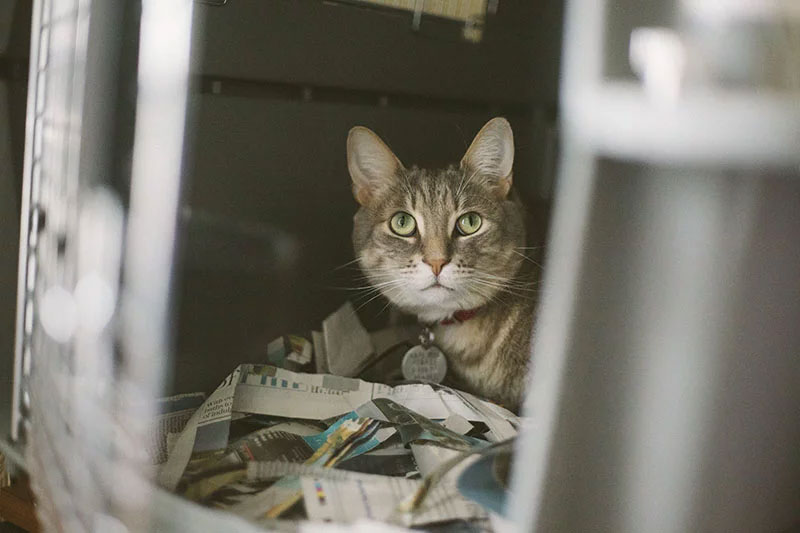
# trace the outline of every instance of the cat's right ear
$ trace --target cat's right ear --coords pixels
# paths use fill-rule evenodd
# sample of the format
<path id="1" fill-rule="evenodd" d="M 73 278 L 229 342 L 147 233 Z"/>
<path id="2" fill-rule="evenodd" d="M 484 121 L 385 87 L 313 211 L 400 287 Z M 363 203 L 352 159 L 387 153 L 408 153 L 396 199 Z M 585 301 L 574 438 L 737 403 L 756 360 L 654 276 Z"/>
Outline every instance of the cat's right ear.
<path id="1" fill-rule="evenodd" d="M 367 205 L 376 192 L 393 181 L 398 171 L 403 170 L 403 165 L 385 143 L 373 132 L 369 129 L 361 126 L 356 126 L 350 130 L 347 140 L 347 159 L 349 172 L 351 176 L 353 193 L 360 205 Z"/>
<path id="2" fill-rule="evenodd" d="M 489 177 L 494 186 L 497 193 L 501 198 L 505 198 L 509 192 L 513 178 L 512 171 L 514 156 L 514 143 L 512 130 L 508 121 L 501 117 L 496 117 L 486 123 L 478 133 L 461 161 L 461 167 L 470 169 L 474 172 L 479 172 Z"/>

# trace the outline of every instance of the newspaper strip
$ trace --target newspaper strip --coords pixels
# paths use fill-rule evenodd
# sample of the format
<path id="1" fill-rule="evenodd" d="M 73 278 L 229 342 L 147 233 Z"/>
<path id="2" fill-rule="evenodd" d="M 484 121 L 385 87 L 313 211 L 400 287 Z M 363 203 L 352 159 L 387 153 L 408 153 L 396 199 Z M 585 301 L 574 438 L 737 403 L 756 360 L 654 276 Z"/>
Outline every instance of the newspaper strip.
<path id="1" fill-rule="evenodd" d="M 305 374 L 265 365 L 240 365 L 241 373 L 232 407 L 234 411 L 273 416 L 319 420 L 340 416 L 375 398 L 388 398 L 430 419 L 443 420 L 454 414 L 458 414 L 471 421 L 477 421 L 496 426 L 505 422 L 503 433 L 516 431 L 496 412 L 482 405 L 488 403 L 471 396 L 471 401 L 481 406 L 481 411 L 451 391 L 436 391 L 428 384 L 415 384 L 392 387 L 378 383 L 371 383 L 356 379 L 326 374 Z M 487 416 L 497 420 L 491 424 Z"/>
<path id="2" fill-rule="evenodd" d="M 270 428 L 255 433 L 238 440 L 230 446 L 226 455 L 192 478 L 190 483 L 184 494 L 187 498 L 199 501 L 206 500 L 224 486 L 239 482 L 246 477 L 246 471 L 243 465 L 250 461 L 276 460 L 286 462 L 304 462 L 316 464 L 332 464 L 348 458 L 356 457 L 373 449 L 396 432 L 394 428 L 379 429 L 376 421 L 358 417 L 354 411 L 340 419 L 324 432 L 312 435 L 302 436 Z"/>
<path id="3" fill-rule="evenodd" d="M 300 477 L 306 511 L 310 519 L 348 523 L 365 518 L 410 526 L 414 526 L 460 519 L 486 519 L 488 514 L 477 504 L 467 500 L 459 493 L 452 481 L 446 479 L 432 488 L 421 508 L 410 516 L 397 511 L 399 505 L 420 486 L 421 481 L 402 478 L 364 474 L 353 474 L 354 478 L 333 480 L 321 477 Z"/>
<path id="4" fill-rule="evenodd" d="M 272 460 L 280 460 L 294 462 L 301 462 L 310 457 L 314 450 L 303 438 L 319 435 L 320 429 L 293 421 L 287 421 L 253 431 L 234 441 L 227 447 L 225 456 L 220 459 L 218 464 L 241 464 L 249 461 Z"/>
<path id="5" fill-rule="evenodd" d="M 320 420 L 336 417 L 352 411 L 360 405 L 371 400 L 376 395 L 390 395 L 393 388 L 383 385 L 370 383 L 355 379 L 325 374 L 301 374 L 274 367 L 246 365 L 242 372 L 233 405 L 233 410 L 264 415 Z"/>
<path id="6" fill-rule="evenodd" d="M 429 419 L 444 420 L 454 414 L 459 414 L 468 420 L 485 423 L 491 430 L 490 440 L 503 440 L 516 434 L 516 429 L 504 416 L 516 417 L 512 413 L 504 414 L 489 403 L 467 394 L 445 389 L 437 391 L 427 384 L 404 385 L 396 387 L 328 374 L 303 374 L 266 365 L 245 365 L 236 368 L 191 417 L 158 476 L 159 484 L 174 491 L 193 452 L 220 450 L 227 448 L 232 412 L 239 412 L 293 418 L 319 420 L 341 416 L 374 399 L 388 398 Z"/>
<path id="7" fill-rule="evenodd" d="M 355 412 L 337 422 L 335 430 L 327 432 L 324 438 L 309 443 L 317 448 L 312 456 L 306 460 L 304 464 L 321 466 L 330 468 L 345 460 L 370 450 L 391 436 L 393 432 L 384 431 L 378 434 L 378 421 L 366 418 L 354 418 Z M 280 479 L 269 488 L 234 505 L 229 509 L 233 512 L 254 520 L 271 519 L 279 517 L 302 499 L 302 491 L 298 477 L 288 476 Z"/>
<path id="8" fill-rule="evenodd" d="M 249 461 L 262 460 L 280 460 L 292 462 L 301 462 L 306 460 L 313 454 L 314 450 L 302 436 L 292 433 L 269 428 L 249 435 L 239 440 L 230 447 L 231 451 L 219 461 L 226 464 L 243 464 Z"/>
<path id="9" fill-rule="evenodd" d="M 336 468 L 351 471 L 392 476 L 411 477 L 418 477 L 417 466 L 411 451 L 400 442 L 397 444 L 379 448 L 359 456 L 346 458 Z"/>
<path id="10" fill-rule="evenodd" d="M 406 444 L 419 441 L 432 441 L 442 446 L 454 449 L 463 450 L 489 445 L 485 441 L 459 434 L 431 420 L 392 400 L 385 398 L 378 398 L 359 407 L 356 411 L 359 415 L 397 425 L 402 441 Z"/>
<path id="11" fill-rule="evenodd" d="M 453 389 L 450 389 L 455 395 L 462 399 L 464 403 L 474 410 L 482 417 L 482 421 L 490 428 L 490 434 L 486 437 L 493 442 L 497 442 L 509 439 L 517 435 L 518 431 L 510 421 L 512 420 L 517 421 L 518 417 L 509 411 L 501 407 L 486 401 L 482 400 L 471 394 Z"/>
<path id="12" fill-rule="evenodd" d="M 345 457 L 353 443 L 368 431 L 369 426 L 377 427 L 377 422 L 371 419 L 359 418 L 355 419 L 349 418 L 342 421 L 337 430 L 329 434 L 313 455 L 304 463 L 328 467 L 333 467 Z M 294 477 L 286 477 L 281 479 L 265 492 L 272 492 L 276 491 L 282 494 L 288 494 L 285 498 L 266 510 L 262 516 L 266 518 L 276 518 L 280 516 L 302 499 L 302 492 L 298 478 Z"/>
<path id="13" fill-rule="evenodd" d="M 197 411 L 191 416 L 180 436 L 177 440 L 166 462 L 158 474 L 157 479 L 160 485 L 170 490 L 174 490 L 181 477 L 193 451 L 198 448 L 197 443 L 199 439 L 201 446 L 211 446 L 217 449 L 224 449 L 228 443 L 228 435 L 234 394 L 241 371 L 241 365 L 228 375 Z"/>
<path id="14" fill-rule="evenodd" d="M 313 520 L 330 520 L 340 522 L 351 522 L 363 518 L 413 525 L 419 525 L 461 519 L 487 519 L 486 512 L 478 505 L 463 498 L 454 485 L 457 475 L 445 477 L 440 484 L 434 487 L 419 512 L 410 517 L 398 516 L 396 509 L 404 499 L 418 488 L 421 481 L 373 474 L 356 473 L 337 469 L 330 469 L 312 465 L 272 462 L 250 462 L 247 468 L 248 479 L 265 480 L 290 477 L 299 478 L 309 518 Z M 251 519 L 258 519 L 259 507 L 263 513 L 263 504 L 275 502 L 271 499 L 262 499 L 236 509 L 238 514 Z"/>
<path id="15" fill-rule="evenodd" d="M 153 464 L 163 464 L 167 459 L 169 449 L 168 440 L 170 434 L 177 434 L 181 432 L 192 415 L 202 404 L 207 399 L 203 392 L 178 395 L 159 399 L 156 407 L 159 413 L 156 417 L 152 429 L 147 452 Z"/>
<path id="16" fill-rule="evenodd" d="M 297 502 L 302 496 L 302 488 L 299 482 L 299 478 L 295 476 L 286 476 L 281 478 L 270 487 L 228 507 L 230 512 L 249 520 L 254 521 L 262 521 L 272 517 L 267 515 L 270 510 L 277 509 L 283 502 Z"/>
<path id="17" fill-rule="evenodd" d="M 313 477 L 333 480 L 368 479 L 388 477 L 383 475 L 375 474 L 356 473 L 344 470 L 327 468 L 311 464 L 288 463 L 280 461 L 255 461 L 247 464 L 246 474 L 248 479 L 255 481 L 277 479 L 288 476 L 303 477 Z"/>

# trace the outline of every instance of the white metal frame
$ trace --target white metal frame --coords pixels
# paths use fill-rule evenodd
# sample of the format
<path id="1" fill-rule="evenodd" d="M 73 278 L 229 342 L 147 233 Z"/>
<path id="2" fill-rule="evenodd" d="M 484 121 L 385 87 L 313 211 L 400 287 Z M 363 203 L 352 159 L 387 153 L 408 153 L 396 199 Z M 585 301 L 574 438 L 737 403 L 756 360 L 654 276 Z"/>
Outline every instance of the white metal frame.
<path id="1" fill-rule="evenodd" d="M 746 268 L 750 237 L 769 214 L 758 214 L 754 207 L 776 183 L 760 186 L 758 181 L 721 179 L 729 169 L 752 176 L 796 178 L 800 167 L 800 93 L 769 90 L 726 89 L 710 84 L 696 84 L 672 101 L 658 101 L 636 82 L 609 78 L 604 74 L 605 45 L 610 18 L 625 9 L 635 13 L 639 3 L 621 0 L 569 0 L 567 5 L 561 92 L 562 154 L 542 300 L 532 355 L 532 382 L 524 413 L 532 418 L 518 445 L 509 509 L 519 531 L 549 531 L 546 517 L 577 515 L 575 523 L 592 524 L 596 531 L 696 531 L 733 521 L 734 529 L 746 527 L 734 517 L 747 515 L 769 529 L 786 516 L 758 517 L 759 504 L 734 496 L 719 501 L 720 509 L 701 508 L 712 488 L 700 469 L 722 444 L 705 440 L 712 428 L 731 424 L 730 415 L 720 412 L 717 405 L 738 394 L 720 387 L 718 374 L 727 367 L 722 362 L 748 357 L 748 353 L 729 353 L 731 307 L 737 293 L 736 276 L 754 277 Z M 665 187 L 652 186 L 653 195 L 639 198 L 653 207 L 652 220 L 630 230 L 655 247 L 630 251 L 630 309 L 638 309 L 649 296 L 636 286 L 658 274 L 664 284 L 674 283 L 674 293 L 659 310 L 635 319 L 643 324 L 641 331 L 611 331 L 581 315 L 582 291 L 608 282 L 587 269 L 590 233 L 603 234 L 604 228 L 592 228 L 593 213 L 609 208 L 596 204 L 601 187 L 613 182 L 602 175 L 597 164 L 611 159 L 652 170 L 641 179 L 664 180 Z M 588 335 L 601 340 L 617 337 L 622 345 L 637 346 L 642 352 L 630 355 L 642 368 L 616 367 L 619 388 L 638 397 L 639 405 L 627 405 L 627 412 L 587 411 L 582 418 L 565 420 L 563 414 L 574 387 L 590 386 L 602 394 L 608 391 L 567 371 L 592 367 L 580 361 L 601 356 L 575 341 Z M 603 442 L 596 442 L 597 452 L 565 459 L 562 450 L 592 450 L 592 442 L 573 443 L 594 433 L 577 428 L 597 424 L 596 415 L 629 429 L 623 438 L 630 454 L 626 462 L 603 451 Z M 576 471 L 589 471 L 604 463 L 620 468 L 615 486 L 603 478 L 587 489 L 598 502 L 585 502 L 566 477 L 561 488 L 554 470 L 572 460 Z M 670 262 L 649 261 L 675 239 L 676 224 L 685 224 L 708 249 L 678 247 Z M 784 348 L 766 365 L 790 366 L 800 342 L 796 334 L 777 341 Z M 696 179 L 671 190 L 669 169 L 695 169 Z M 800 228 L 794 228 L 796 241 L 785 250 L 789 262 L 800 245 Z M 721 9 L 719 23 L 747 21 L 747 16 L 728 18 L 731 9 Z M 790 464 L 789 450 L 785 446 L 773 452 L 786 464 Z M 752 342 L 770 347 L 775 340 L 764 335 Z M 791 291 L 793 275 L 775 281 Z M 744 2 L 713 2 L 732 8 Z M 753 425 L 750 437 L 756 438 L 761 429 Z M 730 470 L 742 480 L 751 474 Z M 661 335 L 665 330 L 673 334 L 666 343 Z M 640 383 L 629 376 L 642 371 Z M 671 383 L 679 375 L 689 383 Z M 779 407 L 787 398 L 772 397 Z M 747 316 L 748 323 L 757 323 L 758 316 Z M 714 522 L 704 515 L 724 515 Z M 761 239 L 776 238 L 762 232 Z"/>

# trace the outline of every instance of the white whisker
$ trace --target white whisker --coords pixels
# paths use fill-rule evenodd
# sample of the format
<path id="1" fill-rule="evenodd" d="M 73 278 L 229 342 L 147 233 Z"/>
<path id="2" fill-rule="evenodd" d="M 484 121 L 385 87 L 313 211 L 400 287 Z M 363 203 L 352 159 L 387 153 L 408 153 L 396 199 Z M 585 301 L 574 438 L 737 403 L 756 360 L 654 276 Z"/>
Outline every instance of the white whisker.
<path id="1" fill-rule="evenodd" d="M 530 262 L 536 266 L 541 269 L 543 269 L 542 265 L 532 259 L 526 255 L 515 250 L 511 250 L 514 251 L 512 252 L 520 256 Z"/>
<path id="2" fill-rule="evenodd" d="M 386 284 L 376 289 L 377 293 L 365 302 L 359 306 L 356 310 L 357 311 L 361 309 L 368 304 L 379 297 L 384 296 L 388 298 L 387 294 L 383 292 L 385 288 L 387 293 L 391 292 L 391 289 L 402 288 L 405 283 L 405 280 L 396 280 L 391 284 Z"/>
<path id="3" fill-rule="evenodd" d="M 339 270 L 347 267 L 359 261 L 359 258 L 356 258 L 341 265 L 334 267 L 334 270 Z"/>

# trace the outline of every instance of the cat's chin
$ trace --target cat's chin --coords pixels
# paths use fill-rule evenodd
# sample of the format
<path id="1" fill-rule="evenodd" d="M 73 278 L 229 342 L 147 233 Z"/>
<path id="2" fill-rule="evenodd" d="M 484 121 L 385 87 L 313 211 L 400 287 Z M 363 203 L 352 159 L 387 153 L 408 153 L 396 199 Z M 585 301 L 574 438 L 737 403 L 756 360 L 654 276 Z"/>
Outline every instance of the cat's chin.
<path id="1" fill-rule="evenodd" d="M 441 295 L 439 290 L 433 290 L 431 291 L 421 291 L 407 292 L 401 295 L 386 295 L 392 304 L 405 313 L 415 316 L 423 323 L 432 323 L 447 319 L 456 311 L 460 309 L 460 306 L 455 298 L 449 292 Z"/>
<path id="2" fill-rule="evenodd" d="M 398 306 L 404 312 L 417 317 L 420 322 L 429 324 L 443 321 L 449 319 L 458 311 L 463 310 L 463 307 L 458 305 L 428 305 L 424 306 Z"/>
<path id="3" fill-rule="evenodd" d="M 424 289 L 420 291 L 405 291 L 400 294 L 384 294 L 393 305 L 405 313 L 416 316 L 423 323 L 434 323 L 449 319 L 457 312 L 480 307 L 486 303 L 484 299 L 474 294 L 465 294 L 458 289 L 436 288 L 434 289 Z"/>

